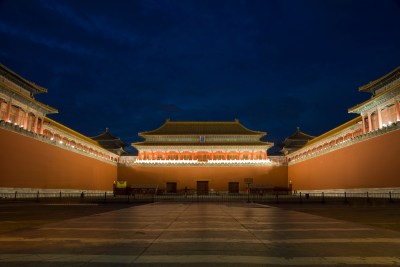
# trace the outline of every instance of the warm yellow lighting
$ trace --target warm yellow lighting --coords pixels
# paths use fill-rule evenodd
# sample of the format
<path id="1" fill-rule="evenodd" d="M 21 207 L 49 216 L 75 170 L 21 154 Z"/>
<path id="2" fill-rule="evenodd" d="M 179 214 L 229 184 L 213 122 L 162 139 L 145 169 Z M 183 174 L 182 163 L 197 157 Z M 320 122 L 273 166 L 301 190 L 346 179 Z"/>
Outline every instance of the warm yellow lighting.
<path id="1" fill-rule="evenodd" d="M 200 164 L 210 164 L 215 165 L 236 164 L 265 164 L 272 163 L 271 160 L 267 159 L 253 160 L 236 160 L 238 159 L 230 160 L 210 160 L 206 161 L 190 160 L 174 160 L 176 159 L 170 160 L 144 160 L 138 159 L 134 162 L 136 163 L 143 164 Z"/>

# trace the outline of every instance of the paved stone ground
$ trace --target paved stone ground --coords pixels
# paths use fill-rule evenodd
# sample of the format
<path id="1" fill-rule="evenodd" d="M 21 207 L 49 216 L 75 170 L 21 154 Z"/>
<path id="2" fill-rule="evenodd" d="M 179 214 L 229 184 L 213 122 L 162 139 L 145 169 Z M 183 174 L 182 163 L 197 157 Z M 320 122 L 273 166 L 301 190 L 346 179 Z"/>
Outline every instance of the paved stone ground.
<path id="1" fill-rule="evenodd" d="M 181 204 L 156 203 L 139 206 L 135 206 L 77 218 L 64 220 L 39 226 L 38 228 L 7 232 L 0 235 L 0 266 L 181 266 L 321 266 L 344 265 L 357 266 L 400 265 L 400 232 L 374 228 L 368 226 L 275 207 L 255 204 L 215 204 L 205 203 Z"/>

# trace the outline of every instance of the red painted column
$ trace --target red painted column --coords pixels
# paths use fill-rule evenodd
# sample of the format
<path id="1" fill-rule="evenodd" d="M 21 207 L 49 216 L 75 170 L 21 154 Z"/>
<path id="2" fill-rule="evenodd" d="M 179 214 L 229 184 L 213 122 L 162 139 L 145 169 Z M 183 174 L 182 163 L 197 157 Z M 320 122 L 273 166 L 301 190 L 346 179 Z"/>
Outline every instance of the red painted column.
<path id="1" fill-rule="evenodd" d="M 400 104 L 398 100 L 396 98 L 394 101 L 395 109 L 396 117 L 396 121 L 400 121 Z"/>
<path id="2" fill-rule="evenodd" d="M 40 128 L 41 120 L 39 117 L 38 119 L 36 131 L 38 134 L 40 132 Z"/>
<path id="3" fill-rule="evenodd" d="M 11 106 L 11 100 L 7 105 L 6 115 L 5 117 L 5 121 L 9 122 L 10 118 Z"/>
<path id="4" fill-rule="evenodd" d="M 366 132 L 365 119 L 363 115 L 362 117 L 362 133 L 365 134 Z"/>
<path id="5" fill-rule="evenodd" d="M 368 123 L 369 127 L 368 132 L 371 132 L 373 129 L 371 115 L 369 112 L 368 117 Z"/>
<path id="6" fill-rule="evenodd" d="M 19 114 L 21 110 L 19 109 L 21 108 L 17 108 L 17 112 L 16 110 L 14 125 L 15 124 L 19 125 L 20 124 L 19 121 Z"/>
<path id="7" fill-rule="evenodd" d="M 378 124 L 380 130 L 382 127 L 382 117 L 381 110 L 378 106 L 377 112 L 378 118 Z"/>
<path id="8" fill-rule="evenodd" d="M 2 114 L 1 111 L 1 107 L 3 103 L 7 105 L 7 103 L 1 100 L 0 101 L 0 114 Z M 5 120 L 5 115 L 7 114 L 4 114 L 4 117 L 0 116 L 0 119 Z"/>
<path id="9" fill-rule="evenodd" d="M 43 135 L 44 129 L 44 118 L 41 118 L 40 128 L 40 132 L 38 132 L 42 135 Z"/>
<path id="10" fill-rule="evenodd" d="M 28 118 L 29 112 L 25 112 L 24 122 L 23 125 L 24 129 L 27 129 L 28 125 Z"/>
<path id="11" fill-rule="evenodd" d="M 35 115 L 35 120 L 33 130 L 34 133 L 37 133 L 38 119 L 37 115 L 36 117 Z"/>

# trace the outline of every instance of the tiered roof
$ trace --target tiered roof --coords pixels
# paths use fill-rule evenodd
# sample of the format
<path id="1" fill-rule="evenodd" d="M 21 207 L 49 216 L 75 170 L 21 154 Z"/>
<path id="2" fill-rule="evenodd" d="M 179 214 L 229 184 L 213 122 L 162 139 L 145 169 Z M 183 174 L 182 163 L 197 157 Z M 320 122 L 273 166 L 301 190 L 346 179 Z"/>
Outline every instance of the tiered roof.
<path id="1" fill-rule="evenodd" d="M 188 147 L 219 147 L 223 146 L 230 147 L 244 147 L 248 146 L 262 148 L 268 148 L 273 145 L 272 143 L 264 142 L 259 139 L 267 134 L 264 132 L 250 130 L 245 127 L 237 120 L 230 122 L 173 122 L 168 119 L 162 126 L 155 130 L 143 132 L 139 133 L 139 136 L 145 138 L 145 141 L 132 144 L 135 148 L 146 147 L 169 147 L 173 146 Z M 218 137 L 217 139 L 213 139 L 212 137 Z M 189 137 L 189 139 L 183 137 Z"/>
<path id="2" fill-rule="evenodd" d="M 360 87 L 359 86 L 359 91 L 368 92 L 375 94 L 375 91 L 392 82 L 396 80 L 396 79 L 400 79 L 400 66 L 383 76 L 375 80 L 370 82 L 367 84 Z"/>
<path id="3" fill-rule="evenodd" d="M 41 93 L 47 93 L 47 89 L 36 84 L 28 80 L 27 80 L 14 72 L 2 64 L 0 64 L 0 74 L 1 74 L 8 79 L 34 94 Z"/>
<path id="4" fill-rule="evenodd" d="M 306 145 L 309 141 L 314 139 L 316 137 L 305 133 L 301 131 L 299 127 L 297 127 L 296 132 L 290 136 L 285 139 L 282 144 L 282 148 L 281 152 L 285 154 L 295 151 L 301 148 Z"/>
<path id="5" fill-rule="evenodd" d="M 119 137 L 116 137 L 109 133 L 109 128 L 106 128 L 106 131 L 103 133 L 94 137 L 90 137 L 95 141 L 97 141 L 100 145 L 101 146 L 109 151 L 117 154 L 120 155 L 129 154 L 123 149 L 129 144 L 124 143 Z"/>
<path id="6" fill-rule="evenodd" d="M 264 132 L 254 131 L 250 130 L 245 127 L 237 120 L 233 122 L 173 122 L 167 119 L 164 124 L 156 130 L 139 133 L 139 136 L 156 135 L 257 135 L 264 136 L 267 134 Z"/>
<path id="7" fill-rule="evenodd" d="M 400 89 L 400 67 L 397 68 L 385 75 L 363 86 L 359 87 L 359 91 L 368 92 L 374 94 L 371 98 L 355 106 L 348 109 L 348 113 L 355 113 L 360 114 L 364 111 L 375 107 L 388 99 L 395 97 L 399 93 Z"/>
<path id="8" fill-rule="evenodd" d="M 34 99 L 33 95 L 39 93 L 44 93 L 48 90 L 34 83 L 23 78 L 22 77 L 6 67 L 0 63 L 0 75 L 7 79 L 0 79 L 0 88 L 4 89 L 4 93 L 8 94 L 14 98 L 24 102 L 30 102 L 31 106 L 41 111 L 46 114 L 58 113 L 58 110 L 52 107 Z M 18 87 L 24 88 L 25 92 Z M 8 79 L 12 83 L 7 82 Z"/>
<path id="9" fill-rule="evenodd" d="M 297 126 L 296 131 L 293 135 L 292 135 L 286 138 L 285 140 L 289 141 L 294 140 L 304 141 L 305 140 L 307 141 L 312 139 L 316 137 L 314 136 L 312 136 L 301 131 L 299 126 L 298 128 Z"/>

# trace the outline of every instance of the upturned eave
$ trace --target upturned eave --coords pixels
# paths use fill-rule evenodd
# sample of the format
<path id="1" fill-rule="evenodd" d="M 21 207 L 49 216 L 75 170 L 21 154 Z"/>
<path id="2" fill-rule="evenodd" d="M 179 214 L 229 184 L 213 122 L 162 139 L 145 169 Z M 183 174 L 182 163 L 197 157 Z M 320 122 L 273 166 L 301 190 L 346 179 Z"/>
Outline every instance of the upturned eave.
<path id="1" fill-rule="evenodd" d="M 397 78 L 392 76 L 399 76 L 400 78 L 400 66 L 383 76 L 375 80 L 370 82 L 367 84 L 360 87 L 359 86 L 359 91 L 368 92 L 369 92 L 373 93 L 376 89 L 374 91 L 374 87 L 379 85 L 380 83 L 384 83 L 385 81 L 390 79 L 392 78 L 396 79 Z"/>
<path id="2" fill-rule="evenodd" d="M 2 64 L 0 64 L 0 70 L 6 78 L 12 81 L 31 92 L 34 94 L 41 93 L 47 93 L 48 91 L 47 89 L 36 84 L 24 78 L 19 75 Z"/>

